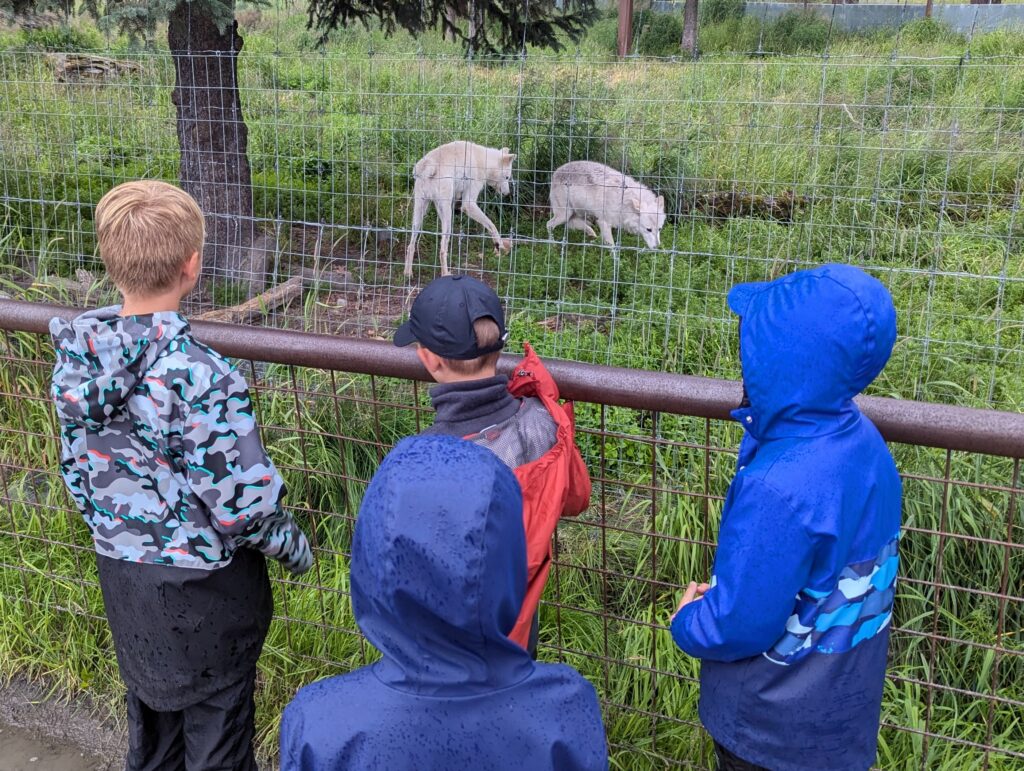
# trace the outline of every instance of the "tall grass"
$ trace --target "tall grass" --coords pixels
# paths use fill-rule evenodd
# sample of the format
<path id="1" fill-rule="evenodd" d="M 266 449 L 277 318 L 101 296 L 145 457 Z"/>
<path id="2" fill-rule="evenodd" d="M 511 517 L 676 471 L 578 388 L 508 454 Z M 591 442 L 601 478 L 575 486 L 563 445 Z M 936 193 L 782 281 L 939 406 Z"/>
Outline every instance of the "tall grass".
<path id="1" fill-rule="evenodd" d="M 659 415 L 657 437 L 685 440 L 650 445 L 651 415 L 630 410 L 580 404 L 581 444 L 594 474 L 604 480 L 595 490 L 591 512 L 559 529 L 557 559 L 541 613 L 541 656 L 570 662 L 594 683 L 602 697 L 614 767 L 624 769 L 664 768 L 667 758 L 703 765 L 709 752 L 696 720 L 696 663 L 677 651 L 665 629 L 679 582 L 708 573 L 713 540 L 734 457 L 729 451 L 699 449 L 707 430 L 710 447 L 732 447 L 738 439 L 738 427 L 671 415 Z M 907 474 L 904 509 L 903 571 L 883 714 L 878 763 L 886 769 L 945 769 L 982 768 L 987 754 L 974 744 L 1024 752 L 1020 705 L 1024 697 L 1024 606 L 997 596 L 1007 589 L 1012 596 L 1024 580 L 1024 555 L 997 543 L 1021 538 L 1019 521 L 1010 522 L 1010 493 L 972 485 L 1006 486 L 1013 476 L 1012 461 L 896 446 L 899 467 Z M 291 580 L 275 569 L 277 614 L 260 663 L 259 732 L 262 753 L 273 754 L 280 711 L 299 685 L 371 662 L 375 654 L 358 635 L 349 600 L 348 555 L 354 517 L 366 483 L 389 444 L 417 430 L 423 393 L 405 382 L 256 364 L 248 368 L 267 447 L 286 480 L 289 505 L 314 540 L 319 560 L 311 574 Z M 88 538 L 55 473 L 57 446 L 53 414 L 45 397 L 50 351 L 31 335 L 6 336 L 0 391 L 18 396 L 0 399 L 0 466 L 5 516 L 0 527 L 0 660 L 5 670 L 44 678 L 65 693 L 89 692 L 117 714 L 119 685 Z M 1016 761 L 997 752 L 988 755 L 988 768 L 1010 770 Z"/>

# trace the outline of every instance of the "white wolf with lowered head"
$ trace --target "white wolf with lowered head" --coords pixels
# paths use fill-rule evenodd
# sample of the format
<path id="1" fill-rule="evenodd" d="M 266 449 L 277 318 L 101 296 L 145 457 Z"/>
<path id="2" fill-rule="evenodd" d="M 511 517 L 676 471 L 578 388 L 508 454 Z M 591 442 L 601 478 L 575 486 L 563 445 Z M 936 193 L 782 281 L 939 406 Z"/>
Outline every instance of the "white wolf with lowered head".
<path id="1" fill-rule="evenodd" d="M 611 228 L 622 229 L 641 237 L 649 249 L 660 247 L 660 232 L 666 221 L 664 198 L 630 177 L 608 166 L 593 161 L 573 161 L 560 166 L 551 177 L 550 202 L 552 217 L 546 225 L 550 235 L 558 225 L 581 230 L 593 239 L 597 237 L 588 220 L 596 220 L 603 242 L 615 248 Z"/>
<path id="2" fill-rule="evenodd" d="M 441 230 L 440 253 L 441 275 L 449 275 L 447 260 L 455 202 L 460 202 L 463 212 L 486 228 L 499 252 L 511 250 L 511 240 L 502 239 L 494 224 L 475 202 L 486 184 L 504 196 L 509 193 L 512 173 L 512 163 L 516 156 L 510 153 L 508 148 L 495 149 L 464 141 L 455 141 L 440 146 L 426 154 L 414 167 L 414 195 L 412 232 L 406 254 L 404 275 L 410 278 L 418 239 L 428 204 L 432 202 L 436 210 Z"/>

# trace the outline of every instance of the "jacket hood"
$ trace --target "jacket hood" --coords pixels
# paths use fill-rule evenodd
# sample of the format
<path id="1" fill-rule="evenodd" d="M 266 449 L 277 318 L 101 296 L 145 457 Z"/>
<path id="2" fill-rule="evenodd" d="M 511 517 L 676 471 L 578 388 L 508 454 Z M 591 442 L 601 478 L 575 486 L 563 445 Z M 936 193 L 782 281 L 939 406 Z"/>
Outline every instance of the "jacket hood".
<path id="1" fill-rule="evenodd" d="M 110 306 L 81 314 L 70 322 L 59 318 L 52 319 L 49 326 L 55 349 L 56 357 L 51 394 L 62 420 L 96 429 L 117 416 L 126 400 L 162 352 L 178 334 L 188 329 L 188 322 L 177 312 L 163 312 L 140 317 L 122 317 L 118 315 L 121 306 Z"/>
<path id="2" fill-rule="evenodd" d="M 488 692 L 520 682 L 534 670 L 528 653 L 508 639 L 525 596 L 526 557 L 521 494 L 515 476 L 492 452 L 451 436 L 423 436 L 404 439 L 386 457 L 371 482 L 362 503 L 354 534 L 351 572 L 353 608 L 359 627 L 384 657 L 375 666 L 376 675 L 391 687 L 425 696 L 466 696 Z"/>
<path id="3" fill-rule="evenodd" d="M 740 357 L 749 406 L 732 413 L 756 439 L 819 435 L 838 430 L 860 414 L 852 399 L 876 378 L 889 359 L 896 337 L 896 312 L 889 292 L 882 283 L 855 266 L 836 264 L 790 274 L 774 281 L 736 285 L 728 294 L 729 307 L 740 317 Z"/>

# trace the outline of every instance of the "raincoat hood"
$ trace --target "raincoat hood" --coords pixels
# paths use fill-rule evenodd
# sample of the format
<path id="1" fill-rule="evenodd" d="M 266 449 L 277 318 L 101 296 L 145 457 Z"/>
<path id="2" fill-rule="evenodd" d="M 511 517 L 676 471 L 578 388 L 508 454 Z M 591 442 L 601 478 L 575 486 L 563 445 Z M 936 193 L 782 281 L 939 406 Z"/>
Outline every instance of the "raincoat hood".
<path id="1" fill-rule="evenodd" d="M 111 306 L 83 313 L 70 322 L 57 318 L 52 319 L 49 328 L 55 345 L 56 360 L 51 391 L 59 416 L 63 421 L 96 429 L 120 414 L 124 403 L 160 355 L 180 333 L 188 329 L 188 322 L 177 312 L 163 312 L 140 318 L 119 316 L 120 306 Z"/>
<path id="2" fill-rule="evenodd" d="M 854 266 L 837 264 L 796 272 L 771 282 L 741 284 L 733 287 L 728 296 L 729 307 L 740 317 L 740 357 L 749 405 L 732 413 L 756 439 L 817 436 L 838 430 L 860 414 L 852 398 L 874 380 L 888 361 L 896 336 L 896 314 L 890 294 L 881 282 Z"/>
<path id="3" fill-rule="evenodd" d="M 514 685 L 529 676 L 534 666 L 526 651 L 508 639 L 526 592 L 526 560 L 521 493 L 515 476 L 493 453 L 464 440 L 446 436 L 422 436 L 402 440 L 384 460 L 362 501 L 354 535 L 351 571 L 353 609 L 360 628 L 384 656 L 374 667 L 378 678 L 393 688 L 426 696 L 468 696 Z"/>

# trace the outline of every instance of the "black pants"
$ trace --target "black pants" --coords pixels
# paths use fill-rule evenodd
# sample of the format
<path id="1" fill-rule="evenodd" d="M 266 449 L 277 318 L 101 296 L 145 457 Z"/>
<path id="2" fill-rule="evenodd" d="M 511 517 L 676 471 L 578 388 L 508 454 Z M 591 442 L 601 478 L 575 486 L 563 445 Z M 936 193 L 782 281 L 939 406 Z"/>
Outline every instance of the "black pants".
<path id="1" fill-rule="evenodd" d="M 162 712 L 151 709 L 129 690 L 127 697 L 128 733 L 129 746 L 125 771 L 257 771 L 252 744 L 254 733 L 254 670 L 244 679 L 197 704 L 178 711 Z"/>
<path id="2" fill-rule="evenodd" d="M 732 753 L 720 744 L 715 741 L 714 746 L 716 761 L 716 771 L 769 771 L 769 770 L 744 760 Z"/>

